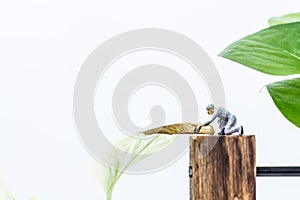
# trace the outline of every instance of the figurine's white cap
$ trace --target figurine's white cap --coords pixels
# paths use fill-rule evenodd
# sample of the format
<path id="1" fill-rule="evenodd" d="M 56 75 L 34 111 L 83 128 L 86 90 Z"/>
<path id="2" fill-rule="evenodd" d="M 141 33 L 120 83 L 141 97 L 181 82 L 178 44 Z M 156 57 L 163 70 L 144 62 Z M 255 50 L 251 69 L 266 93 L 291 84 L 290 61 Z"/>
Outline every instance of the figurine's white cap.
<path id="1" fill-rule="evenodd" d="M 214 104 L 210 104 L 205 108 L 208 110 L 215 108 Z"/>

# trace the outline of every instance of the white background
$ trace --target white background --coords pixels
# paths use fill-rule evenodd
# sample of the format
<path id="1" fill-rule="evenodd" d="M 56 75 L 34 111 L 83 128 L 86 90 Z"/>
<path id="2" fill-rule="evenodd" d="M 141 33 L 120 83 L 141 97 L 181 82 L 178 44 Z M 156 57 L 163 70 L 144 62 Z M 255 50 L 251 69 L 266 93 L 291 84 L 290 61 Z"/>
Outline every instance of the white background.
<path id="1" fill-rule="evenodd" d="M 83 147 L 76 132 L 72 114 L 72 96 L 76 77 L 83 62 L 94 49 L 103 42 L 113 36 L 129 30 L 149 27 L 169 29 L 183 34 L 195 41 L 205 49 L 214 62 L 219 71 L 225 88 L 227 108 L 238 116 L 238 122 L 244 125 L 246 134 L 255 134 L 257 139 L 257 165 L 300 165 L 299 151 L 300 147 L 300 132 L 279 113 L 265 89 L 259 92 L 264 85 L 283 78 L 264 75 L 216 56 L 229 44 L 238 39 L 268 26 L 267 21 L 269 17 L 276 16 L 299 11 L 300 2 L 294 1 L 229 0 L 189 1 L 162 0 L 143 1 L 139 0 L 121 1 L 110 1 L 46 0 L 42 1 L 34 0 L 1 0 L 0 5 L 0 152 L 0 171 L 4 180 L 17 200 L 28 199 L 33 196 L 41 200 L 66 199 L 80 200 L 87 199 L 105 199 L 100 185 L 91 174 L 90 165 L 93 160 Z M 188 177 L 187 173 L 188 159 L 187 154 L 175 164 L 159 172 L 145 175 L 125 175 L 116 186 L 113 199 L 188 199 Z M 275 178 L 269 179 L 257 178 L 257 199 L 298 199 L 300 182 L 299 178 Z"/>

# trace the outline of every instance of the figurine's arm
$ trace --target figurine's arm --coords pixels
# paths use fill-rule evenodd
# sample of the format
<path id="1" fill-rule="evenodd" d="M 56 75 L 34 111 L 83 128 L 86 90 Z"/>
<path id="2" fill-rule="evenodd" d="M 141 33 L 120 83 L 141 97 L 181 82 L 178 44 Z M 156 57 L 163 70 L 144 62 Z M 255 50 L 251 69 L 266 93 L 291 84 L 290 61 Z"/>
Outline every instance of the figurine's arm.
<path id="1" fill-rule="evenodd" d="M 196 124 L 194 131 L 195 134 L 199 133 L 199 132 L 202 126 L 203 127 L 207 126 L 216 119 L 217 115 L 214 114 L 211 119 L 202 124 L 203 123 L 200 123 Z"/>
<path id="2" fill-rule="evenodd" d="M 216 109 L 216 110 L 211 119 L 202 124 L 202 126 L 206 126 L 213 122 L 218 116 L 219 114 L 219 109 Z"/>

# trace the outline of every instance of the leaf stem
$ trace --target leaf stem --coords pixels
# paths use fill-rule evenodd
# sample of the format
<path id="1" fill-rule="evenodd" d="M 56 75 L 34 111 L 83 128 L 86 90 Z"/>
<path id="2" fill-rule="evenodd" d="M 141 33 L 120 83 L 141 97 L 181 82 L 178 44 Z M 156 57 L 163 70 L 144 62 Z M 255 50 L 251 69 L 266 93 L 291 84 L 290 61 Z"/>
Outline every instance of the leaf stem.
<path id="1" fill-rule="evenodd" d="M 130 167 L 130 166 L 138 157 L 145 149 L 147 149 L 148 146 L 156 140 L 159 136 L 155 136 L 152 140 L 147 143 L 138 153 L 136 153 L 132 160 L 125 165 L 124 169 L 120 170 L 121 171 L 120 172 L 110 186 L 109 189 L 106 194 L 107 200 L 111 200 L 112 198 L 112 193 L 116 183 L 117 183 L 118 180 L 127 168 Z M 116 169 L 115 169 L 112 170 L 118 171 L 120 171 Z"/>

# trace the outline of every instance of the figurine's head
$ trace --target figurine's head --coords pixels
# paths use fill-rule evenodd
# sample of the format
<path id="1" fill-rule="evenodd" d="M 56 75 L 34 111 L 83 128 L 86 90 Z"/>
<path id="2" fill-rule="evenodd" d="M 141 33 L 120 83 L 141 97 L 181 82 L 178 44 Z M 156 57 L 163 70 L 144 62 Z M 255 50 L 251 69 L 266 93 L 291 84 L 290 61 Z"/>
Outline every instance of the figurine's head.
<path id="1" fill-rule="evenodd" d="M 214 104 L 209 104 L 206 108 L 207 111 L 209 115 L 212 115 L 214 112 L 215 107 Z"/>

